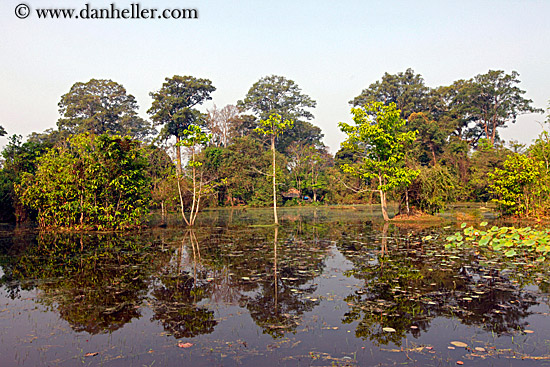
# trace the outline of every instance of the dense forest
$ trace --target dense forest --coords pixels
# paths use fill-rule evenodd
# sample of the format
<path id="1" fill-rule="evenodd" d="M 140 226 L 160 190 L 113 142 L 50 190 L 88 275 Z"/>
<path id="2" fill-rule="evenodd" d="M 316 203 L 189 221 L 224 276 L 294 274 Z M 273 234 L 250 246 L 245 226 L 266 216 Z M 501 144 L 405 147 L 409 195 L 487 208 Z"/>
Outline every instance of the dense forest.
<path id="1" fill-rule="evenodd" d="M 159 89 L 150 93 L 152 100 L 148 121 L 139 116 L 136 99 L 121 85 L 108 79 L 76 83 L 60 98 L 58 128 L 30 134 L 26 139 L 14 134 L 2 151 L 2 168 L 0 172 L 0 220 L 4 222 L 36 221 L 43 228 L 122 229 L 142 226 L 150 210 L 159 210 L 164 221 L 169 211 L 179 213 L 186 224 L 192 226 L 200 210 L 206 207 L 231 206 L 273 206 L 277 223 L 277 206 L 300 205 L 379 203 L 387 221 L 387 201 L 398 202 L 399 214 L 436 213 L 455 201 L 495 202 L 503 215 L 543 217 L 550 213 L 550 151 L 549 116 L 541 117 L 543 130 L 530 146 L 500 140 L 499 130 L 516 121 L 518 114 L 546 113 L 526 99 L 517 72 L 492 71 L 436 88 L 426 86 L 421 75 L 409 69 L 393 75 L 387 73 L 350 101 L 352 120 L 338 125 L 348 137 L 333 157 L 322 142 L 323 131 L 313 123 L 316 101 L 304 93 L 295 82 L 282 76 L 266 76 L 257 81 L 235 105 L 198 110 L 216 89 L 210 80 L 187 76 L 174 76 L 166 79 Z M 1 136 L 8 133 L 0 127 Z"/>

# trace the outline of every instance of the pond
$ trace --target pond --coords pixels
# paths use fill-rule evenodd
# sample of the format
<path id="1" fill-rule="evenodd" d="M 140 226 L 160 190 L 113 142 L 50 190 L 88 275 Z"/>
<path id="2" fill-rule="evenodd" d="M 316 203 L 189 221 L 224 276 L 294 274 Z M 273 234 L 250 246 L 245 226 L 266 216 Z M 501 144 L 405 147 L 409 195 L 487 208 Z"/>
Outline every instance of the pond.
<path id="1" fill-rule="evenodd" d="M 201 222 L 192 232 L 178 225 L 132 233 L 58 233 L 3 227 L 0 231 L 0 366 L 183 366 L 248 366 L 252 365 L 319 366 L 411 365 L 416 366 L 526 366 L 550 364 L 549 308 L 550 274 L 547 264 L 489 259 L 473 250 L 445 249 L 444 237 L 460 229 L 460 222 L 438 222 L 424 226 L 413 223 L 383 223 L 376 208 L 367 206 L 343 208 L 304 208 L 280 210 L 281 226 L 270 226 L 272 210 L 215 210 L 201 213 Z"/>

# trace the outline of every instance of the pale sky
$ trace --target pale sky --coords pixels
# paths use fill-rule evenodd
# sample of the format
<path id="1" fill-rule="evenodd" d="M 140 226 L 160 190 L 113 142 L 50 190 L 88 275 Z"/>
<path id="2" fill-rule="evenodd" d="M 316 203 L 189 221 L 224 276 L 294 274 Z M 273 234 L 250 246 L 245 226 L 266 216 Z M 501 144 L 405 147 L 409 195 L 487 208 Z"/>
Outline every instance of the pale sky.
<path id="1" fill-rule="evenodd" d="M 160 88 L 166 76 L 187 75 L 210 79 L 217 90 L 212 94 L 213 100 L 201 108 L 204 112 L 214 102 L 219 108 L 243 98 L 254 82 L 267 75 L 276 74 L 294 80 L 304 92 L 318 102 L 313 123 L 323 130 L 326 143 L 334 154 L 344 137 L 336 125 L 340 121 L 351 122 L 349 101 L 387 72 L 393 74 L 411 68 L 424 77 L 427 87 L 447 85 L 458 79 L 466 79 L 491 70 L 519 71 L 522 88 L 537 107 L 546 109 L 550 95 L 550 1 L 507 0 L 489 1 L 368 1 L 280 0 L 276 1 L 180 0 L 134 0 L 144 8 L 197 8 L 199 19 L 128 20 L 38 19 L 33 9 L 51 7 L 82 8 L 87 2 L 93 7 L 106 7 L 113 3 L 119 8 L 130 7 L 131 0 L 0 0 L 0 124 L 11 134 L 27 135 L 32 132 L 56 127 L 59 99 L 76 82 L 86 82 L 92 78 L 113 80 L 123 85 L 137 99 L 143 118 L 151 104 L 149 93 Z M 515 125 L 499 131 L 504 139 L 530 143 L 542 129 L 536 122 L 545 120 L 543 115 L 521 116 Z M 14 8 L 21 3 L 29 5 L 32 13 L 27 19 L 17 19 Z"/>

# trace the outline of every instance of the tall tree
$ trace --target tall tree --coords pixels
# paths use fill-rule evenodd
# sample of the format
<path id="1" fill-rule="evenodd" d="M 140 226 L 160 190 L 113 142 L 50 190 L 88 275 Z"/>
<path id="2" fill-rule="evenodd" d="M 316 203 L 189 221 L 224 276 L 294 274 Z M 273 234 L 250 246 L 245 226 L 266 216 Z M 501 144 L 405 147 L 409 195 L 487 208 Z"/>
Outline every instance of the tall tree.
<path id="1" fill-rule="evenodd" d="M 366 104 L 364 108 L 353 108 L 352 113 L 355 126 L 340 122 L 339 125 L 341 130 L 349 136 L 342 146 L 354 151 L 362 157 L 359 163 L 354 165 L 346 164 L 342 166 L 343 171 L 366 180 L 374 180 L 378 182 L 377 189 L 380 195 L 382 212 L 384 220 L 389 220 L 387 209 L 386 192 L 401 186 L 408 186 L 418 176 L 419 172 L 403 166 L 406 146 L 415 140 L 416 131 L 402 132 L 406 121 L 400 117 L 400 112 L 392 102 L 388 107 L 379 101 Z"/>
<path id="2" fill-rule="evenodd" d="M 494 71 L 490 70 L 485 74 L 479 74 L 462 85 L 459 91 L 458 99 L 466 102 L 463 112 L 475 125 L 469 129 L 477 130 L 477 136 L 487 138 L 493 145 L 498 138 L 497 129 L 506 126 L 507 122 L 515 123 L 518 115 L 529 113 L 540 113 L 544 112 L 543 110 L 532 106 L 532 100 L 524 98 L 525 91 L 522 90 L 516 85 L 520 83 L 518 72 L 513 71 L 510 75 L 501 70 Z"/>
<path id="3" fill-rule="evenodd" d="M 407 119 L 411 113 L 425 111 L 426 107 L 429 90 L 424 84 L 424 80 L 420 74 L 415 74 L 414 70 L 409 68 L 404 72 L 400 72 L 396 74 L 385 73 L 380 80 L 373 83 L 367 88 L 362 91 L 361 94 L 349 102 L 352 106 L 359 107 L 371 102 L 381 102 L 387 105 L 395 102 L 397 109 L 401 110 L 401 117 Z"/>
<path id="4" fill-rule="evenodd" d="M 206 124 L 212 135 L 212 142 L 217 146 L 222 146 L 225 148 L 230 142 L 232 138 L 238 134 L 237 128 L 241 123 L 239 116 L 240 111 L 235 105 L 227 105 L 221 109 L 218 109 L 216 105 L 211 109 L 207 110 Z"/>
<path id="5" fill-rule="evenodd" d="M 128 135 L 137 139 L 144 140 L 154 131 L 147 122 L 137 115 L 138 106 L 134 96 L 130 95 L 122 85 L 111 80 L 99 79 L 92 79 L 86 83 L 78 82 L 71 87 L 70 91 L 62 96 L 58 105 L 61 116 L 57 123 L 59 131 L 67 131 L 72 134 L 91 132 L 97 135 L 107 133 L 113 135 Z"/>
<path id="6" fill-rule="evenodd" d="M 418 132 L 416 141 L 414 146 L 417 160 L 424 164 L 428 161 L 432 161 L 433 166 L 437 166 L 437 156 L 441 154 L 447 142 L 449 132 L 441 126 L 426 113 L 420 112 L 418 113 L 410 114 L 407 126 L 408 130 Z"/>
<path id="7" fill-rule="evenodd" d="M 256 131 L 261 134 L 270 137 L 271 144 L 272 158 L 272 177 L 273 199 L 274 219 L 274 223 L 278 225 L 277 206 L 276 179 L 276 154 L 275 143 L 276 137 L 282 134 L 284 130 L 292 128 L 293 124 L 292 120 L 283 120 L 281 115 L 275 114 L 271 114 L 267 120 L 260 121 L 260 127 L 257 128 Z"/>
<path id="8" fill-rule="evenodd" d="M 205 145 L 211 140 L 211 135 L 204 133 L 200 127 L 195 125 L 190 125 L 184 132 L 181 140 L 178 144 L 182 145 L 188 148 L 190 152 L 190 156 L 188 164 L 191 172 L 191 191 L 192 195 L 191 200 L 191 205 L 189 217 L 185 215 L 183 195 L 179 177 L 177 178 L 178 189 L 180 200 L 182 218 L 189 227 L 194 225 L 200 208 L 201 200 L 205 193 L 211 189 L 211 184 L 204 181 L 204 171 L 200 168 L 204 163 L 196 159 L 199 148 Z"/>
<path id="9" fill-rule="evenodd" d="M 262 78 L 251 87 L 244 99 L 238 102 L 238 106 L 246 110 L 251 110 L 261 120 L 265 121 L 273 114 L 279 114 L 283 120 L 289 120 L 294 121 L 293 127 L 277 138 L 277 148 L 283 150 L 287 148 L 292 141 L 296 141 L 305 137 L 310 140 L 314 141 L 320 145 L 322 136 L 321 130 L 307 121 L 313 119 L 313 114 L 307 109 L 316 107 L 316 102 L 308 96 L 302 93 L 301 90 L 295 82 L 282 76 L 273 75 Z"/>
<path id="10" fill-rule="evenodd" d="M 203 115 L 194 107 L 201 104 L 205 101 L 211 99 L 210 94 L 216 90 L 209 79 L 201 79 L 190 76 L 175 76 L 166 79 L 159 91 L 150 93 L 153 100 L 152 106 L 148 111 L 156 125 L 162 125 L 161 136 L 166 139 L 172 136 L 176 137 L 176 149 L 177 169 L 178 173 L 182 172 L 180 140 L 185 134 L 190 125 L 203 125 Z"/>

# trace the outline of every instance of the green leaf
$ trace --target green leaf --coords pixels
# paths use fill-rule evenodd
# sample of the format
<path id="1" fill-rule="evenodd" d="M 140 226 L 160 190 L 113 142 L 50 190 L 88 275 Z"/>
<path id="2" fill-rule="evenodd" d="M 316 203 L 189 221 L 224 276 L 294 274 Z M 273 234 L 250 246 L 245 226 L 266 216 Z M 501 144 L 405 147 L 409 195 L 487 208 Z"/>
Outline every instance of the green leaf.
<path id="1" fill-rule="evenodd" d="M 515 250 L 513 249 L 508 250 L 506 253 L 505 251 L 505 256 L 510 257 L 512 257 L 516 255 L 517 254 Z"/>

